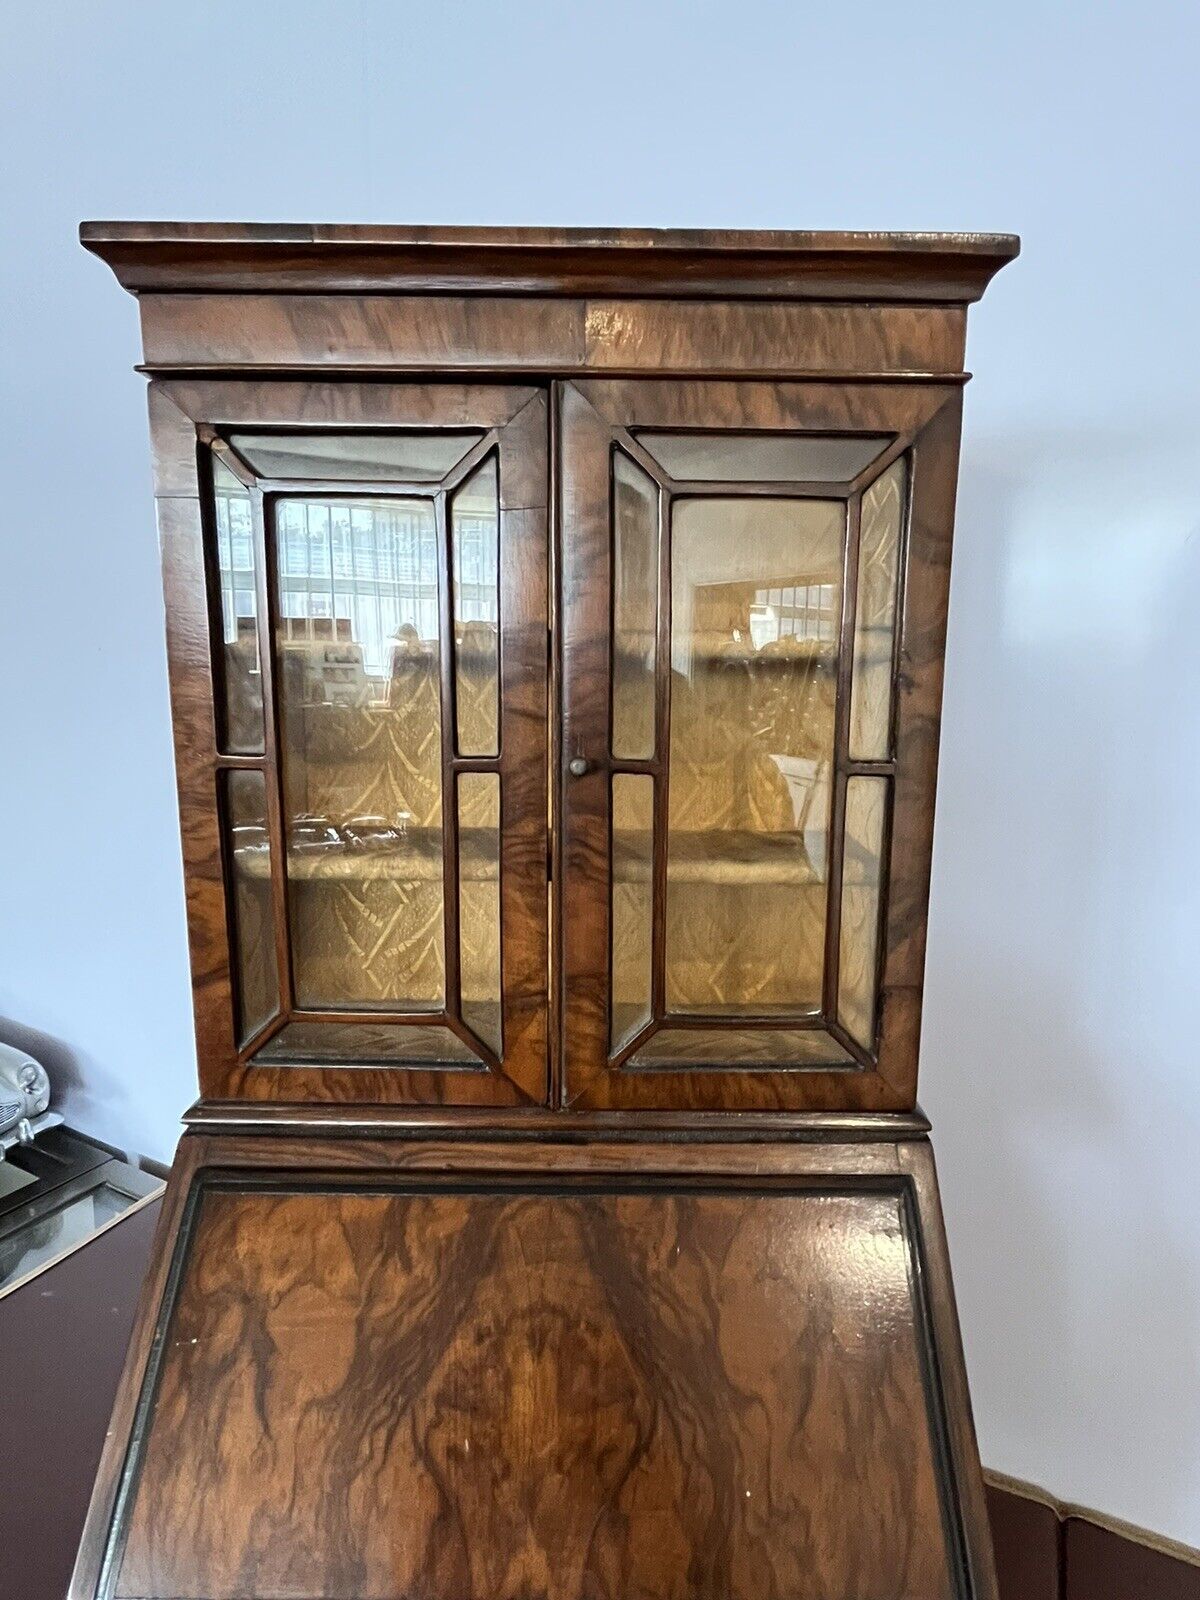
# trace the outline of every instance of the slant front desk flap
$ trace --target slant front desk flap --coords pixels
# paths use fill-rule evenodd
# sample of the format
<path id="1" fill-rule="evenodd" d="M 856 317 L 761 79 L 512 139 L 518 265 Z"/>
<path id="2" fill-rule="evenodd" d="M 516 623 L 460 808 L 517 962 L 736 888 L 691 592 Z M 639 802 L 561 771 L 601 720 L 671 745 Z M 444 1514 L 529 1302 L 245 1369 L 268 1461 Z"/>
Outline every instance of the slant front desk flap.
<path id="1" fill-rule="evenodd" d="M 73 1600 L 735 1600 L 995 1600 L 980 1480 L 926 1124 L 914 1107 L 966 309 L 1017 246 L 1004 235 L 753 234 L 85 224 L 82 237 L 141 301 L 165 593 L 201 1096 L 190 1113 L 73 1584 Z"/>

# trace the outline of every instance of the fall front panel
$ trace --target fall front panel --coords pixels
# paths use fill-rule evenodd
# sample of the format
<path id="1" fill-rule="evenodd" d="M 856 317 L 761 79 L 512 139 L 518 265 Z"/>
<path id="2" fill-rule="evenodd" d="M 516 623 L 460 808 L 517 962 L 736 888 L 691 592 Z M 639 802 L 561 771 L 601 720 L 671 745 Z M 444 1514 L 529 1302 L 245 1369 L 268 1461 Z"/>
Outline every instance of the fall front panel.
<path id="1" fill-rule="evenodd" d="M 336 1600 L 499 1600 L 702 1596 L 706 1600 L 893 1600 L 897 1594 L 963 1600 L 972 1593 L 924 1291 L 922 1220 L 904 1179 L 711 1180 L 557 1177 L 448 1182 L 382 1176 L 339 1186 L 274 1178 L 202 1178 L 178 1250 L 175 1290 L 155 1345 L 101 1592 L 127 1600 L 265 1600 L 287 1593 Z"/>

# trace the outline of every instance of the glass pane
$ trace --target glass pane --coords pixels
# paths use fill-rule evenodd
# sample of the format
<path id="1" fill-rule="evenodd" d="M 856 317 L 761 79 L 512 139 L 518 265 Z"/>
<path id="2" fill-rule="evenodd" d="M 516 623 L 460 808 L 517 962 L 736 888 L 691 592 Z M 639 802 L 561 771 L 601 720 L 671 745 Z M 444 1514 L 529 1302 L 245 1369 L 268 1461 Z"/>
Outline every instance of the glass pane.
<path id="1" fill-rule="evenodd" d="M 250 493 L 214 455 L 213 460 L 214 523 L 222 625 L 222 656 L 218 674 L 223 681 L 217 708 L 221 749 L 232 754 L 261 753 L 264 745 L 262 691 L 257 626 L 256 558 Z"/>
<path id="2" fill-rule="evenodd" d="M 612 753 L 617 759 L 640 760 L 653 758 L 655 745 L 655 680 L 659 553 L 658 528 L 658 487 L 647 474 L 621 451 L 615 451 L 613 465 L 613 502 Z"/>
<path id="3" fill-rule="evenodd" d="M 671 695 L 666 980 L 669 1012 L 796 1013 L 820 1004 L 826 907 L 826 870 L 845 507 L 840 502 L 724 498 L 675 502 L 672 535 Z"/>
<path id="4" fill-rule="evenodd" d="M 140 1197 L 107 1184 L 101 1185 L 57 1208 L 37 1216 L 0 1240 L 0 1291 L 7 1290 L 40 1268 L 81 1245 L 136 1203 Z"/>
<path id="5" fill-rule="evenodd" d="M 501 999 L 500 840 L 500 779 L 497 773 L 461 773 L 458 778 L 459 873 L 460 912 L 459 919 L 461 1019 L 498 1057 L 502 1054 Z"/>
<path id="6" fill-rule="evenodd" d="M 863 495 L 861 512 L 849 747 L 853 760 L 886 759 L 890 754 L 892 668 L 906 465 L 903 460 L 894 463 Z"/>
<path id="7" fill-rule="evenodd" d="M 455 629 L 456 727 L 459 754 L 492 756 L 499 751 L 499 589 L 498 566 L 499 522 L 497 459 L 493 455 L 456 491 L 451 501 L 450 522 L 453 581 L 453 610 Z"/>
<path id="8" fill-rule="evenodd" d="M 442 433 L 382 434 L 350 433 L 337 435 L 242 433 L 230 435 L 231 444 L 260 477 L 271 479 L 327 480 L 333 482 L 439 482 L 483 436 L 481 432 Z"/>
<path id="9" fill-rule="evenodd" d="M 299 1006 L 439 1010 L 444 1002 L 440 651 L 436 529 L 432 501 L 290 498 L 275 503 L 279 604 L 277 658 L 294 985 Z"/>
<path id="10" fill-rule="evenodd" d="M 842 1068 L 855 1065 L 853 1058 L 824 1031 L 814 1029 L 668 1028 L 659 1029 L 633 1053 L 626 1065 L 632 1069 L 689 1070 L 719 1069 L 745 1070 L 749 1067 L 764 1070 Z"/>
<path id="11" fill-rule="evenodd" d="M 641 774 L 614 774 L 611 779 L 612 793 L 611 1052 L 619 1051 L 651 1018 L 652 993 L 653 821 L 654 778 Z"/>
<path id="12" fill-rule="evenodd" d="M 880 930 L 881 881 L 889 782 L 886 778 L 850 776 L 847 785 L 839 949 L 838 1018 L 850 1036 L 869 1050 L 874 1048 L 877 1001 L 877 976 Z"/>
<path id="13" fill-rule="evenodd" d="M 258 771 L 230 771 L 223 774 L 223 810 L 227 853 L 232 875 L 232 967 L 235 980 L 239 1045 L 246 1043 L 276 1012 L 278 1008 L 278 981 L 271 895 L 271 853 L 267 828 L 265 779 Z"/>
<path id="14" fill-rule="evenodd" d="M 250 1058 L 256 1065 L 303 1066 L 312 1065 L 434 1067 L 440 1069 L 484 1069 L 484 1062 L 446 1026 L 434 1025 L 314 1022 L 300 1020 L 289 1022 Z"/>
<path id="15" fill-rule="evenodd" d="M 676 481 L 749 482 L 844 482 L 853 479 L 892 442 L 888 436 L 824 436 L 808 434 L 762 434 L 642 432 L 637 441 Z"/>

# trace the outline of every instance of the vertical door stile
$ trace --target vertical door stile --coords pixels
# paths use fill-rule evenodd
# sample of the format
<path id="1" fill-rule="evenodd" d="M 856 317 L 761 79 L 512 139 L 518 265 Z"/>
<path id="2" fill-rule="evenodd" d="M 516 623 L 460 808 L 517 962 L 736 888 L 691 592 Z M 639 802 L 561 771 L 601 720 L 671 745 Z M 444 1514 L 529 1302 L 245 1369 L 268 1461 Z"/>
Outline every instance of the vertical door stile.
<path id="1" fill-rule="evenodd" d="M 287 1021 L 295 1007 L 294 981 L 289 921 L 283 763 L 280 756 L 279 705 L 275 674 L 278 625 L 278 552 L 273 501 L 257 488 L 252 490 L 252 525 L 256 549 L 257 631 L 262 689 L 267 816 L 271 869 L 271 897 L 280 997 L 280 1027 Z"/>
<path id="2" fill-rule="evenodd" d="M 438 600 L 438 629 L 440 634 L 439 677 L 441 756 L 441 805 L 443 902 L 442 913 L 444 960 L 444 1016 L 452 1031 L 478 1051 L 483 1045 L 463 1024 L 461 1003 L 458 804 L 456 770 L 457 721 L 455 699 L 456 652 L 454 645 L 453 569 L 446 491 L 442 488 L 434 496 Z M 488 1050 L 488 1066 L 497 1065 Z"/>
<path id="3" fill-rule="evenodd" d="M 848 755 L 862 497 L 859 491 L 851 496 L 846 506 L 842 606 L 839 620 L 833 779 L 831 789 L 830 826 L 826 865 L 827 890 L 822 1005 L 822 1013 L 831 1032 L 844 1046 L 847 1042 L 837 1025 L 837 1005 L 840 955 L 841 893 L 845 845 L 846 767 Z"/>
<path id="4" fill-rule="evenodd" d="M 564 1065 L 572 1078 L 565 1100 L 572 1101 L 582 1086 L 604 1078 L 609 1048 L 610 877 L 611 623 L 612 566 L 611 537 L 611 432 L 576 385 L 566 382 L 562 387 L 561 498 L 562 732 L 557 780 L 562 796 L 561 874 L 557 890 L 561 900 L 563 962 L 561 976 Z M 586 763 L 580 775 L 570 775 L 571 761 Z"/>
<path id="5" fill-rule="evenodd" d="M 652 902 L 651 1013 L 653 1026 L 661 1025 L 666 1013 L 666 917 L 669 822 L 672 608 L 671 553 L 671 493 L 661 483 L 657 491 L 658 547 L 655 676 L 655 747 Z"/>
<path id="6" fill-rule="evenodd" d="M 546 642 L 548 734 L 547 742 L 546 805 L 547 845 L 546 851 L 548 940 L 546 949 L 548 1082 L 547 1089 L 549 1104 L 556 1109 L 563 1107 L 565 1092 L 564 1074 L 562 961 L 563 919 L 562 841 L 563 837 L 562 754 L 563 697 L 562 670 L 562 566 L 560 546 L 562 531 L 562 432 L 563 382 L 557 379 L 550 384 L 548 423 L 546 577 Z"/>

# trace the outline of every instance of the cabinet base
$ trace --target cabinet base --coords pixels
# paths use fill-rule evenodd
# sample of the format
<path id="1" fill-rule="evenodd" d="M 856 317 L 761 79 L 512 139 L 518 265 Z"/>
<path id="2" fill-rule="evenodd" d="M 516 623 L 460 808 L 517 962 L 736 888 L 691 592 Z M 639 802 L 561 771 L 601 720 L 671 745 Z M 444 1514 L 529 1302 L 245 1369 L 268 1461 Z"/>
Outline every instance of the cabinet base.
<path id="1" fill-rule="evenodd" d="M 286 1594 L 310 1600 L 684 1600 L 995 1600 L 990 1550 L 930 1148 L 924 1139 L 698 1141 L 679 1135 L 497 1138 L 466 1131 L 454 1137 L 187 1136 L 183 1141 L 71 1592 L 74 1600 L 261 1600 Z"/>

